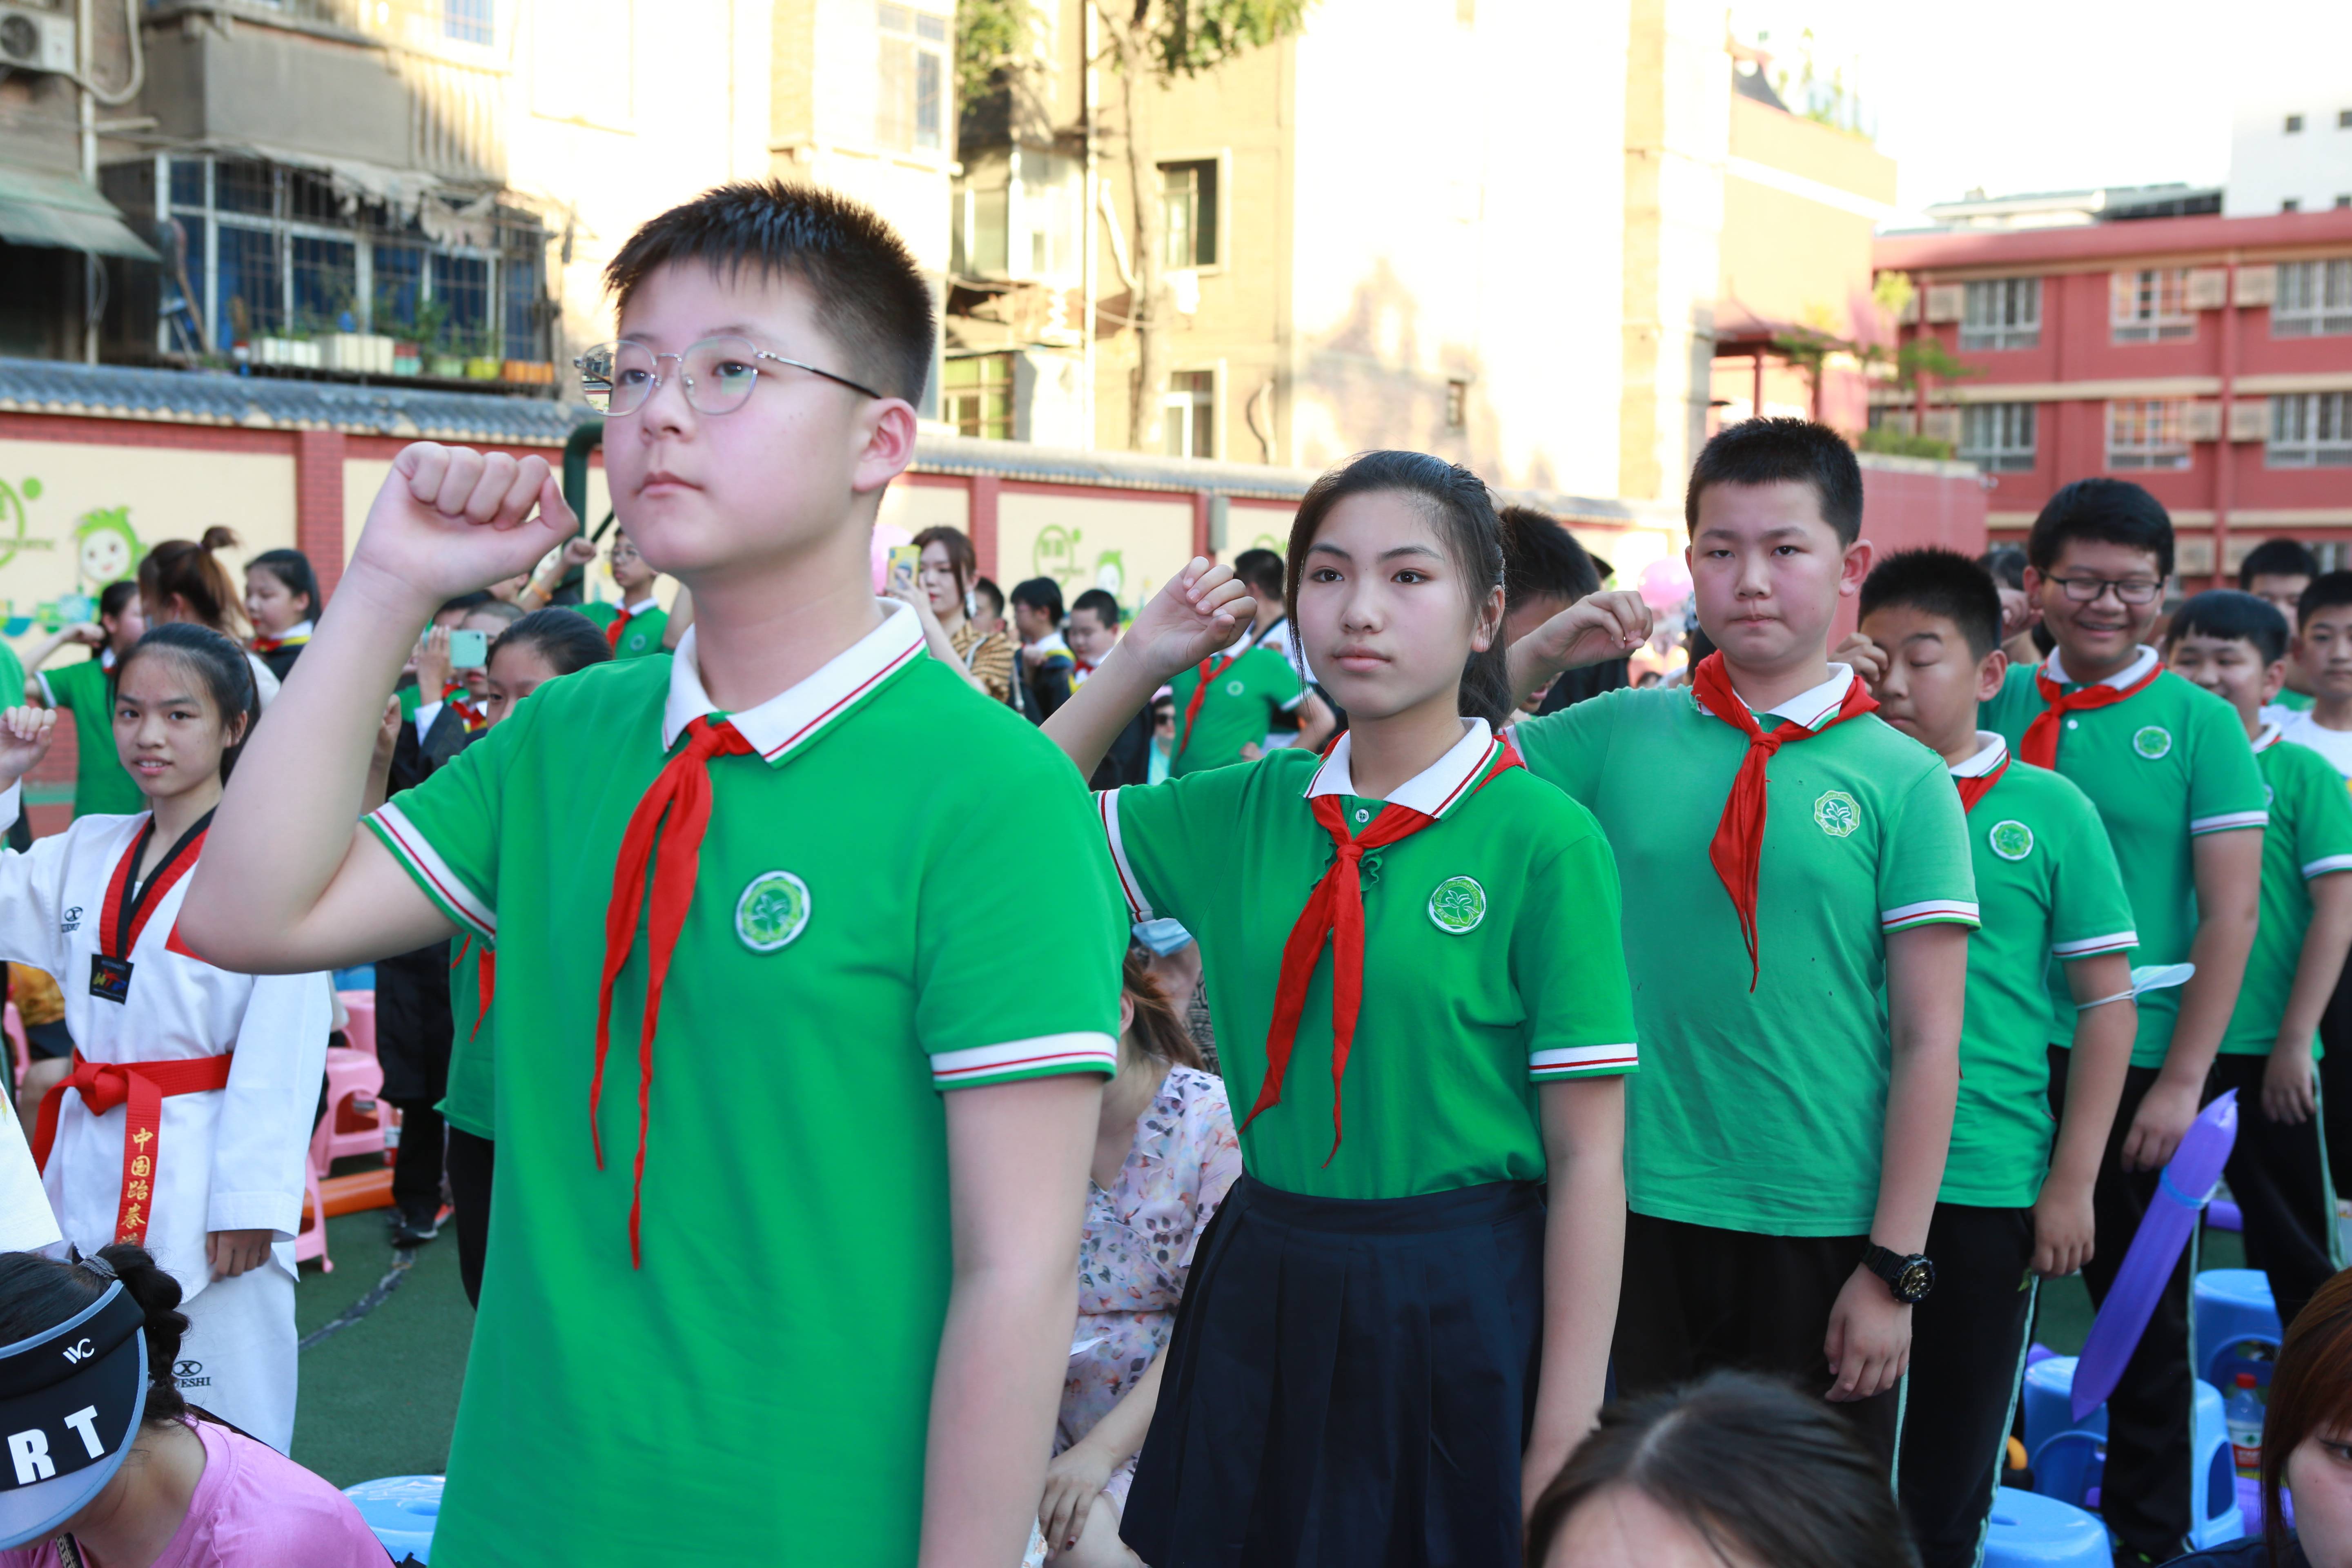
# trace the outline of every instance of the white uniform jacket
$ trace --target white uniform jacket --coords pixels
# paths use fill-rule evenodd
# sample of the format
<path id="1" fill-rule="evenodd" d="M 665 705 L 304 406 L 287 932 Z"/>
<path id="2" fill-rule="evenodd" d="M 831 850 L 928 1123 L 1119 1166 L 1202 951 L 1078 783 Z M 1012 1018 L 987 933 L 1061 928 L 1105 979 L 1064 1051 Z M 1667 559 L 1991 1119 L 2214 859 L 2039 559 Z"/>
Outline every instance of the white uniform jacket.
<path id="1" fill-rule="evenodd" d="M 168 1061 L 232 1053 L 227 1088 L 163 1099 L 146 1247 L 192 1299 L 210 1283 L 205 1239 L 215 1230 L 266 1229 L 276 1233 L 273 1262 L 295 1277 L 292 1240 L 299 1226 L 307 1159 L 332 1019 L 331 981 L 325 973 L 259 977 L 234 973 L 167 949 L 189 884 L 184 876 L 163 894 L 128 957 L 134 966 L 128 999 L 121 1004 L 90 994 L 91 967 L 110 878 L 148 818 L 144 815 L 82 816 L 62 834 L 36 840 L 27 853 L 0 855 L 0 956 L 55 975 L 64 996 L 65 1022 L 82 1057 L 94 1062 Z M 127 1105 L 94 1117 L 70 1089 L 64 1095 L 43 1184 L 66 1239 L 88 1253 L 112 1243 L 121 1194 Z M 16 818 L 18 794 L 0 792 L 0 831 Z"/>

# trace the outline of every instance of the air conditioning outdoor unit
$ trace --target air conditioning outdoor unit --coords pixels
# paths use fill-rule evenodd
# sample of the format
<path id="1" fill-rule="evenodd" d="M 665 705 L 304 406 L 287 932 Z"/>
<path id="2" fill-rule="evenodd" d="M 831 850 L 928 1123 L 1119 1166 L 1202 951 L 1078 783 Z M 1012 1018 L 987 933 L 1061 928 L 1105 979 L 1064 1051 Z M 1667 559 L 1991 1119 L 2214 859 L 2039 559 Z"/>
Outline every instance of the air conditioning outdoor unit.
<path id="1" fill-rule="evenodd" d="M 70 16 L 0 0 L 0 67 L 20 70 L 68 73 L 76 68 L 75 24 Z"/>

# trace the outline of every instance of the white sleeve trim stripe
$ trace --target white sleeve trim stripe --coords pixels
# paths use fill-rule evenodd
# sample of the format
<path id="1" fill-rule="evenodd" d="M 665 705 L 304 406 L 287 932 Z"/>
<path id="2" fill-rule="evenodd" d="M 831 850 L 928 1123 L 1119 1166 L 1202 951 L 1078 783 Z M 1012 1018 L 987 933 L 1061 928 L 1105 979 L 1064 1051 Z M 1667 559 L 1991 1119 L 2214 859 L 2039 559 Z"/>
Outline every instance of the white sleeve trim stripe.
<path id="1" fill-rule="evenodd" d="M 2307 879 L 2342 870 L 2352 869 L 2352 854 L 2324 857 L 2301 866 L 2301 875 Z"/>
<path id="2" fill-rule="evenodd" d="M 1607 1068 L 1636 1066 L 1639 1062 L 1636 1044 L 1627 1043 L 1551 1048 L 1530 1053 L 1529 1065 L 1531 1074 L 1541 1075 L 1548 1072 L 1580 1071 Z"/>
<path id="3" fill-rule="evenodd" d="M 2136 931 L 2126 931 L 2119 933 L 2053 943 L 2051 951 L 2053 956 L 2063 959 L 2088 956 L 2104 952 L 2127 950 L 2138 944 Z"/>
<path id="4" fill-rule="evenodd" d="M 388 802 L 373 814 L 395 854 L 408 862 L 446 908 L 487 938 L 496 939 L 496 911 L 475 896 L 397 806 Z"/>
<path id="5" fill-rule="evenodd" d="M 1138 923 L 1151 921 L 1156 917 L 1143 896 L 1137 878 L 1124 850 L 1117 798 L 1119 793 L 1117 788 L 1097 794 L 1096 803 L 1125 900 L 1129 908 L 1131 920 Z"/>
<path id="6" fill-rule="evenodd" d="M 1286 712 L 1293 711 L 1302 704 L 1307 694 L 1302 687 L 1302 689 L 1287 700 L 1279 705 L 1279 710 Z"/>
<path id="7" fill-rule="evenodd" d="M 46 671 L 36 671 L 35 676 L 43 695 L 44 704 L 52 709 L 58 707 L 56 696 Z"/>
<path id="8" fill-rule="evenodd" d="M 999 1074 L 1059 1068 L 1081 1070 L 1092 1068 L 1112 1075 L 1118 1071 L 1118 1047 L 1113 1036 L 1081 1031 L 933 1054 L 930 1058 L 934 1086 L 944 1087 Z"/>
<path id="9" fill-rule="evenodd" d="M 1971 923 L 1979 922 L 1979 905 L 1972 901 L 1933 900 L 1898 907 L 1882 911 L 1882 930 L 1892 930 L 1901 925 L 1938 921 L 1965 921 Z"/>
<path id="10" fill-rule="evenodd" d="M 2266 826 L 2270 816 L 2266 809 L 2244 812 L 2230 813 L 2191 820 L 2189 825 L 2191 836 L 2212 832 Z"/>

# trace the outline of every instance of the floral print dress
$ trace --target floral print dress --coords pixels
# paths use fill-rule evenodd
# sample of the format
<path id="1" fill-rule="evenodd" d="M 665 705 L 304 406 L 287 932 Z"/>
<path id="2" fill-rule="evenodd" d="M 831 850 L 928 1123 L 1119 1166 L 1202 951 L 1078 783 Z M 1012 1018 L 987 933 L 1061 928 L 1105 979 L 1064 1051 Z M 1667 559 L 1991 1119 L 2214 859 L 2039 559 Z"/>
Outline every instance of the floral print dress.
<path id="1" fill-rule="evenodd" d="M 1087 1345 L 1070 1358 L 1054 1449 L 1059 1454 L 1092 1429 L 1139 1381 L 1168 1342 L 1199 1237 L 1243 1166 L 1225 1088 L 1217 1077 L 1173 1066 L 1153 1101 L 1138 1121 L 1134 1144 L 1113 1189 L 1089 1184 L 1088 1207 L 1080 1249 L 1078 1313 L 1073 1344 Z M 1107 1482 L 1104 1493 L 1123 1510 L 1137 1460 L 1131 1456 Z"/>

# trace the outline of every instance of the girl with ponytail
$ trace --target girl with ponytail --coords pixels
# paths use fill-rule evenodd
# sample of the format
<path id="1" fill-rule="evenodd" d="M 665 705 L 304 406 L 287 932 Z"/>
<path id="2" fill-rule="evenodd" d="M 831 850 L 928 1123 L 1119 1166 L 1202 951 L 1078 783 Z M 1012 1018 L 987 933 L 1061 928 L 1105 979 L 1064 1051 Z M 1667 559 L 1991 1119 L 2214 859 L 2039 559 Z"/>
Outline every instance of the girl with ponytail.
<path id="1" fill-rule="evenodd" d="M 183 1310 L 181 1285 L 142 1247 L 115 1244 L 67 1262 L 26 1251 L 0 1254 L 0 1383 L 9 1383 L 11 1352 L 43 1355 L 66 1333 L 84 1369 L 60 1382 L 44 1373 L 42 1394 L 13 1404 L 12 1415 L 40 1429 L 46 1450 L 33 1479 L 0 1492 L 0 1568 L 131 1568 L 161 1563 L 218 1568 L 383 1568 L 387 1556 L 350 1501 L 323 1480 L 214 1415 L 185 1369 L 201 1364 L 205 1349 Z M 114 1366 L 145 1371 L 126 1390 Z"/>
<path id="2" fill-rule="evenodd" d="M 216 1414 L 282 1451 L 291 1444 L 296 1380 L 293 1237 L 299 1226 L 306 1162 L 332 1012 L 327 975 L 251 976 L 214 968 L 177 939 L 176 918 L 224 784 L 259 711 L 254 671 L 245 651 L 217 631 L 178 620 L 152 626 L 118 664 L 113 725 L 116 750 L 148 806 L 136 816 L 85 816 L 22 855 L 0 856 L 0 955 L 58 976 L 75 1055 L 28 1070 L 19 1099 L 49 1204 L 68 1241 L 88 1253 L 119 1243 L 142 1247 L 179 1285 L 182 1310 L 196 1326 L 204 1403 Z M 19 812 L 17 783 L 47 750 L 56 714 L 16 707 L 0 715 L 0 826 Z"/>
<path id="3" fill-rule="evenodd" d="M 1517 1562 L 1522 1508 L 1595 1419 L 1613 1325 L 1623 1229 L 1622 1079 L 1635 1058 L 1614 861 L 1591 814 L 1527 772 L 1498 724 L 1511 707 L 1500 647 L 1505 599 L 1500 526 L 1485 484 L 1465 468 L 1420 453 L 1373 451 L 1320 476 L 1302 500 L 1290 535 L 1286 602 L 1310 668 L 1351 724 L 1322 757 L 1297 749 L 1098 796 L 1099 814 L 1133 920 L 1176 919 L 1197 938 L 1245 1167 L 1196 1253 L 1120 1535 L 1153 1568 L 1261 1560 L 1313 1568 Z M 1196 560 L 1151 602 L 1102 666 L 1044 728 L 1088 777 L 1112 738 L 1160 684 L 1231 645 L 1254 607 L 1229 568 Z"/>
<path id="4" fill-rule="evenodd" d="M 238 535 L 225 526 L 207 527 L 200 541 L 169 540 L 157 543 L 141 562 L 138 577 L 141 603 L 149 626 L 194 622 L 242 646 L 248 634 L 241 595 L 217 552 L 238 548 Z M 266 708 L 279 688 L 279 678 L 260 656 L 246 653 L 257 689 L 258 708 Z"/>

